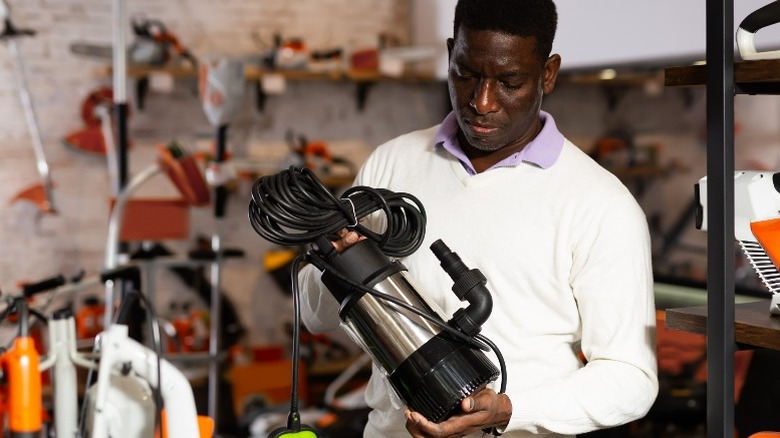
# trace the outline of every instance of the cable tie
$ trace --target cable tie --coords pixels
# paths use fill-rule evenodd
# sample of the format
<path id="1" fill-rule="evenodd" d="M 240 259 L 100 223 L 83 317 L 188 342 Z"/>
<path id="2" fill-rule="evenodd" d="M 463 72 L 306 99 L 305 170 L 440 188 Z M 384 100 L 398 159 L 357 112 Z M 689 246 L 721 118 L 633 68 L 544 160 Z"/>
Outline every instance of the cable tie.
<path id="1" fill-rule="evenodd" d="M 356 208 L 354 202 L 350 199 L 352 198 L 346 197 L 348 198 L 341 198 L 345 201 L 348 202 L 351 206 L 353 222 L 353 224 L 347 226 L 355 228 L 358 224 L 358 220 L 356 214 Z"/>

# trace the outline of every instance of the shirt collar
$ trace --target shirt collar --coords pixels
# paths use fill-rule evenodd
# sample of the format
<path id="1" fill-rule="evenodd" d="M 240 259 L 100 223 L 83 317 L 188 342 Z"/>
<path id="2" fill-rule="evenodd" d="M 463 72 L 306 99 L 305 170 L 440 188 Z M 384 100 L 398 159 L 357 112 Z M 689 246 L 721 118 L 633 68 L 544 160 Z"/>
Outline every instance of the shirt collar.
<path id="1" fill-rule="evenodd" d="M 557 161 L 563 147 L 564 137 L 557 128 L 553 117 L 545 111 L 540 111 L 539 116 L 542 124 L 542 128 L 538 135 L 520 151 L 495 164 L 488 170 L 500 167 L 513 167 L 525 162 L 534 164 L 544 169 L 551 167 Z M 454 112 L 450 112 L 442 122 L 434 137 L 434 144 L 439 145 L 461 161 L 466 169 L 471 174 L 476 174 L 476 172 L 460 146 L 457 138 L 458 128 L 457 119 Z"/>

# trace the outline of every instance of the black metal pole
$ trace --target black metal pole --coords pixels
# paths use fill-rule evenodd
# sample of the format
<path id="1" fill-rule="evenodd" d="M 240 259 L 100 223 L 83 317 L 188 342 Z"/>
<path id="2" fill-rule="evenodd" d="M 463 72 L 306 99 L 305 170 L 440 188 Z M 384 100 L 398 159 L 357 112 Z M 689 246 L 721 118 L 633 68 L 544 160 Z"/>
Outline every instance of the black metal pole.
<path id="1" fill-rule="evenodd" d="M 227 146 L 227 124 L 223 124 L 217 128 L 216 137 L 216 147 L 214 161 L 217 163 L 221 163 L 226 160 Z M 217 186 L 215 191 L 214 212 L 215 217 L 219 219 L 225 216 L 226 206 L 227 191 L 224 185 Z"/>
<path id="2" fill-rule="evenodd" d="M 120 191 L 128 184 L 128 170 L 129 166 L 128 149 L 129 145 L 128 136 L 128 106 L 126 102 L 120 102 L 114 104 L 114 119 L 116 122 L 116 137 L 117 175 L 118 190 Z"/>
<path id="3" fill-rule="evenodd" d="M 113 23 L 112 36 L 113 57 L 112 61 L 113 75 L 113 107 L 115 126 L 115 145 L 117 164 L 117 187 L 113 188 L 116 196 L 126 185 L 128 181 L 128 127 L 127 122 L 128 112 L 126 83 L 127 71 L 126 37 L 125 33 L 126 23 L 126 7 L 125 0 L 112 0 Z"/>
<path id="4" fill-rule="evenodd" d="M 734 17 L 733 0 L 706 0 L 707 80 L 707 176 L 708 180 L 707 207 L 708 232 L 707 293 L 707 367 L 708 373 L 707 396 L 707 437 L 731 438 L 734 434 L 734 358 L 735 348 L 734 325 L 734 276 L 735 272 L 734 249 L 734 93 Z"/>

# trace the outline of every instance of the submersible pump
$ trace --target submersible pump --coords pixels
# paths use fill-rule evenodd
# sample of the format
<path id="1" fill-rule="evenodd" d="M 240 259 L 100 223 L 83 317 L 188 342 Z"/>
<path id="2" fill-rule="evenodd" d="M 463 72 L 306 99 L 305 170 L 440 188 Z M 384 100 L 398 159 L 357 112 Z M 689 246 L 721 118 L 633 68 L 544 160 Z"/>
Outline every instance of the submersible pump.
<path id="1" fill-rule="evenodd" d="M 322 271 L 321 281 L 340 304 L 339 313 L 342 327 L 371 358 L 406 405 L 434 422 L 441 422 L 457 412 L 463 399 L 478 392 L 501 374 L 482 350 L 493 349 L 505 374 L 503 358 L 495 345 L 478 332 L 492 311 L 492 297 L 486 286 L 487 280 L 478 269 L 470 269 L 440 240 L 433 242 L 431 249 L 453 281 L 453 291 L 460 300 L 468 302 L 468 306 L 457 311 L 449 321 L 443 320 L 441 310 L 426 300 L 403 264 L 395 258 L 410 255 L 421 246 L 425 231 L 426 218 L 423 205 L 413 195 L 362 186 L 351 187 L 338 199 L 308 170 L 293 167 L 278 174 L 259 178 L 253 185 L 249 216 L 253 228 L 266 240 L 286 246 L 311 245 L 304 258 Z M 343 228 L 354 230 L 366 238 L 338 253 L 330 243 Z M 364 226 L 361 219 L 376 212 L 384 215 L 384 232 L 378 233 Z M 505 386 L 505 375 L 502 379 L 502 393 Z"/>

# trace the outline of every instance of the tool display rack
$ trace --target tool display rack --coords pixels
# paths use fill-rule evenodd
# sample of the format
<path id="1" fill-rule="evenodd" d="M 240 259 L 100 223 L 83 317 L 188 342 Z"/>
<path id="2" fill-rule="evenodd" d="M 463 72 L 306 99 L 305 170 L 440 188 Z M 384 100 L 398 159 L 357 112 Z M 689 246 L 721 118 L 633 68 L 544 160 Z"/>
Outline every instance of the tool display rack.
<path id="1" fill-rule="evenodd" d="M 667 68 L 665 72 L 665 85 L 673 86 L 706 85 L 708 210 L 707 291 L 707 433 L 708 437 L 734 437 L 734 354 L 736 350 L 735 334 L 734 185 L 734 98 L 736 94 L 780 94 L 780 60 L 768 60 L 735 62 L 734 0 L 706 0 L 706 65 Z"/>

